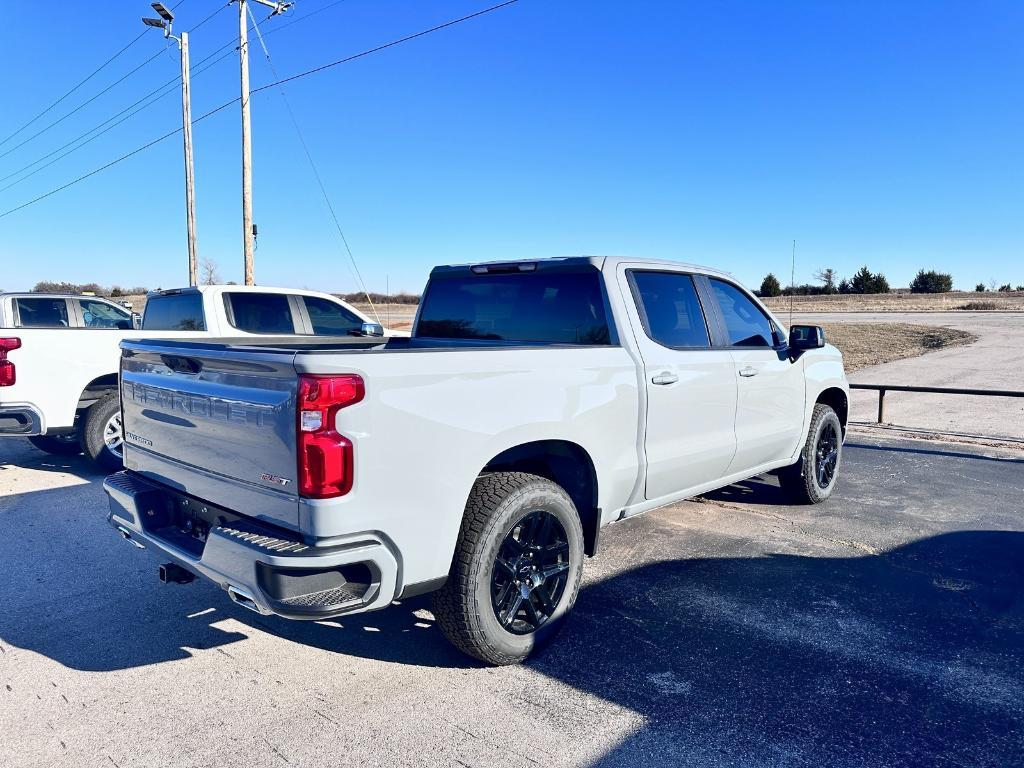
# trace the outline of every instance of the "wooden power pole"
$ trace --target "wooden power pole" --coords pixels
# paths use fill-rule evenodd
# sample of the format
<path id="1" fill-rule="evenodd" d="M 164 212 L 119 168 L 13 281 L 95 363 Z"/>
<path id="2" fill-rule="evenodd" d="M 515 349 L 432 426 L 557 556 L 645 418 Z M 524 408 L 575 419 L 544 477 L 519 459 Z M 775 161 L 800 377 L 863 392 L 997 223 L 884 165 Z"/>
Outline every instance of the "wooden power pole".
<path id="1" fill-rule="evenodd" d="M 180 47 L 182 90 L 183 133 L 185 168 L 187 229 L 189 266 L 189 284 L 195 287 L 198 283 L 198 262 L 195 211 L 194 176 L 190 83 L 189 37 L 187 31 L 180 34 Z"/>
<path id="2" fill-rule="evenodd" d="M 240 62 L 242 131 L 241 136 L 242 158 L 242 214 L 244 262 L 244 284 L 248 286 L 254 285 L 254 239 L 253 235 L 251 126 L 247 28 L 248 24 L 247 0 L 237 0 L 239 8 L 239 46 Z"/>

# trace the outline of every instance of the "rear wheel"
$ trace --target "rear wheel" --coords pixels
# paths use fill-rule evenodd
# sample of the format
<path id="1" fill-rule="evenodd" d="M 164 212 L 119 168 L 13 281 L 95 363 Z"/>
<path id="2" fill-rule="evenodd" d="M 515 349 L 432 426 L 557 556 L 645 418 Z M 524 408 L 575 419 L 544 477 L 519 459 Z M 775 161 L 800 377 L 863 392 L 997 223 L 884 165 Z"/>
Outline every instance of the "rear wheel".
<path id="1" fill-rule="evenodd" d="M 104 396 L 85 411 L 81 433 L 81 450 L 104 470 L 110 472 L 119 471 L 123 465 L 123 433 L 118 392 L 111 392 Z"/>
<path id="2" fill-rule="evenodd" d="M 27 438 L 35 447 L 52 455 L 71 456 L 82 452 L 77 431 L 62 434 L 35 436 Z"/>
<path id="3" fill-rule="evenodd" d="M 502 665 L 522 662 L 532 651 L 551 641 L 561 628 L 575 602 L 582 572 L 583 533 L 576 507 L 561 487 L 543 477 L 522 473 L 492 473 L 478 479 L 468 500 L 448 582 L 433 597 L 434 613 L 445 636 L 463 652 L 489 664 Z"/>
<path id="4" fill-rule="evenodd" d="M 790 493 L 797 502 L 814 504 L 823 502 L 830 497 L 835 487 L 842 456 L 842 425 L 835 411 L 828 405 L 817 403 L 814 408 L 807 438 L 799 460 L 779 473 L 781 486 Z"/>

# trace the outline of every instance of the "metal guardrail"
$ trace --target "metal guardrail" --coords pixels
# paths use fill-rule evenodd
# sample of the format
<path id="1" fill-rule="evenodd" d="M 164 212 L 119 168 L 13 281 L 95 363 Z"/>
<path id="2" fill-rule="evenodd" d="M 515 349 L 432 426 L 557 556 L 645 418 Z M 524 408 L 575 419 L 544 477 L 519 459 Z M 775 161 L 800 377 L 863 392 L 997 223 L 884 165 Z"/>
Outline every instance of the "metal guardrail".
<path id="1" fill-rule="evenodd" d="M 884 424 L 885 406 L 885 395 L 887 391 L 895 391 L 946 394 L 978 396 L 1013 397 L 1024 397 L 1024 391 L 1014 390 L 994 390 L 916 386 L 908 385 L 886 385 L 850 383 L 850 389 L 874 390 L 879 392 L 877 424 Z"/>

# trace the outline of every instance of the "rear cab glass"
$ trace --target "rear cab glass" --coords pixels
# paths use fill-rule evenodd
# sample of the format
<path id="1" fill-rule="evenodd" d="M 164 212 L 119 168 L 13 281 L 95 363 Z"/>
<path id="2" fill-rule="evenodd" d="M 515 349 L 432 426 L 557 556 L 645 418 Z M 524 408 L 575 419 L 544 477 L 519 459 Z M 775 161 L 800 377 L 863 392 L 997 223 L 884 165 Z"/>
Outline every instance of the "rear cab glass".
<path id="1" fill-rule="evenodd" d="M 551 343 L 581 345 L 606 345 L 617 344 L 601 276 L 598 268 L 588 265 L 570 268 L 552 268 L 525 270 L 534 265 L 518 265 L 508 268 L 498 265 L 481 265 L 477 267 L 434 271 L 423 298 L 415 331 L 415 338 L 468 339 L 529 343 Z"/>
<path id="2" fill-rule="evenodd" d="M 25 328 L 65 328 L 70 326 L 67 300 L 63 298 L 16 298 L 15 303 L 17 308 L 18 326 Z"/>
<path id="3" fill-rule="evenodd" d="M 202 295 L 196 291 L 168 294 L 159 294 L 148 299 L 144 312 L 142 330 L 199 331 L 206 331 L 206 326 Z"/>

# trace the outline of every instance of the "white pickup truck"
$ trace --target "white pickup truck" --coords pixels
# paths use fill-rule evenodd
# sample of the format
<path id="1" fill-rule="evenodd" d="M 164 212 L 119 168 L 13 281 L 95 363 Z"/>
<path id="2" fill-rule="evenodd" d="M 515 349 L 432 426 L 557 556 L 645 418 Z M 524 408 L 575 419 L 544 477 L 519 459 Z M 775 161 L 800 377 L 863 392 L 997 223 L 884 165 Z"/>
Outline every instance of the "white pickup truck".
<path id="1" fill-rule="evenodd" d="M 571 258 L 439 267 L 431 274 L 411 337 L 377 342 L 358 339 L 124 342 L 121 377 L 126 439 L 125 470 L 106 478 L 111 523 L 125 539 L 162 553 L 161 580 L 184 583 L 199 575 L 221 586 L 236 603 L 263 614 L 313 620 L 386 607 L 396 599 L 433 591 L 433 609 L 444 634 L 465 652 L 493 665 L 518 662 L 556 633 L 577 597 L 584 556 L 597 553 L 601 526 L 775 469 L 797 498 L 820 503 L 835 489 L 847 414 L 848 390 L 841 355 L 815 326 L 783 327 L 759 301 L 724 272 L 688 265 L 618 258 Z"/>
<path id="2" fill-rule="evenodd" d="M 27 436 L 36 447 L 53 454 L 70 455 L 84 452 L 110 472 L 121 467 L 122 437 L 117 381 L 121 340 L 138 337 L 204 337 L 276 335 L 386 335 L 382 328 L 354 308 L 329 294 L 278 288 L 227 286 L 205 286 L 152 292 L 148 297 L 143 319 L 114 303 L 94 296 L 27 293 L 0 293 L 0 436 Z"/>

